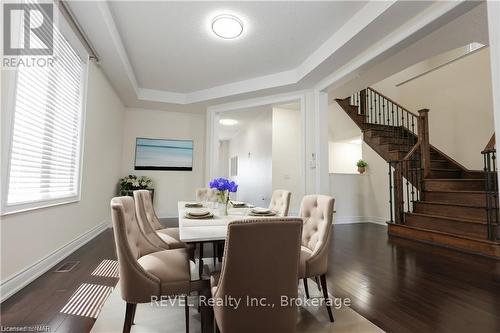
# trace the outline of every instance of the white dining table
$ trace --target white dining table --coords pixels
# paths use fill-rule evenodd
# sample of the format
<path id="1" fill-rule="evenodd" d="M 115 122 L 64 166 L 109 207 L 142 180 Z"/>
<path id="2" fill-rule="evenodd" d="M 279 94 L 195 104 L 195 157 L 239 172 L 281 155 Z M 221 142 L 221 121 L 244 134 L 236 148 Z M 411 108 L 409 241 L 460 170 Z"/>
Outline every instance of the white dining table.
<path id="1" fill-rule="evenodd" d="M 179 227 L 179 234 L 180 240 L 186 243 L 197 243 L 221 241 L 225 240 L 227 232 L 227 227 L 230 222 L 243 219 L 256 218 L 252 216 L 247 216 L 251 209 L 252 208 L 228 208 L 228 216 L 221 216 L 219 209 L 207 207 L 197 208 L 189 208 L 185 207 L 187 201 L 178 201 Z M 185 218 L 185 214 L 188 210 L 193 212 L 207 210 L 214 214 L 214 217 L 209 219 L 191 219 Z"/>

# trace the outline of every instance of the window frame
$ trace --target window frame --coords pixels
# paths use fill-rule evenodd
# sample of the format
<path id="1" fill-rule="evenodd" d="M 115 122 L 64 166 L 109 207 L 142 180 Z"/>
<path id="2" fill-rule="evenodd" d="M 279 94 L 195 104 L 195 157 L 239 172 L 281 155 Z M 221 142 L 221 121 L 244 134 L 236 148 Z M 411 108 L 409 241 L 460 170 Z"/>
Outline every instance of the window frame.
<path id="1" fill-rule="evenodd" d="M 1 162 L 2 169 L 1 180 L 2 182 L 0 198 L 0 216 L 2 216 L 50 207 L 74 203 L 81 201 L 82 195 L 82 186 L 85 138 L 86 109 L 89 71 L 89 57 L 68 24 L 58 11 L 56 7 L 54 7 L 55 24 L 61 33 L 81 59 L 82 63 L 82 75 L 80 85 L 80 96 L 81 100 L 80 111 L 80 123 L 78 127 L 79 142 L 77 143 L 78 153 L 78 158 L 75 167 L 79 168 L 76 177 L 76 194 L 55 199 L 42 199 L 29 201 L 24 203 L 8 204 L 7 200 L 9 191 L 11 160 L 13 141 L 15 110 L 17 90 L 18 69 L 7 70 L 3 70 L 2 76 L 6 75 L 2 80 L 2 84 L 7 85 L 5 100 L 2 104 L 2 110 L 5 106 L 5 113 L 1 121 L 6 123 L 1 128 L 6 131 L 2 136 L 1 148 L 2 148 Z"/>

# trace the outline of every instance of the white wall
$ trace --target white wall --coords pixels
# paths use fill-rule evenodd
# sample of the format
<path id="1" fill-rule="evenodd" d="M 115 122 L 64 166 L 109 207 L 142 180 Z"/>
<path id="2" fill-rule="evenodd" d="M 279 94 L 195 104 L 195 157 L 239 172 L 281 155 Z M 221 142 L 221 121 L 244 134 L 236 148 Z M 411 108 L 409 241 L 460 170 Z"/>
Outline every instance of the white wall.
<path id="1" fill-rule="evenodd" d="M 329 142 L 329 173 L 341 173 L 345 174 L 347 173 L 354 174 L 358 173 L 356 164 L 362 157 L 362 146 L 360 137 L 356 137 L 351 139 L 354 141 L 360 141 L 355 143 L 347 141 L 345 142 Z"/>
<path id="2" fill-rule="evenodd" d="M 330 188 L 331 194 L 335 199 L 335 211 L 336 209 L 335 223 L 364 222 L 369 222 L 384 223 L 389 220 L 388 164 L 378 154 L 363 142 L 362 147 L 363 158 L 368 164 L 367 171 L 363 175 L 355 174 L 330 174 Z"/>
<path id="3" fill-rule="evenodd" d="M 167 112 L 169 111 L 127 108 L 125 112 L 125 120 L 123 130 L 123 156 L 121 170 L 121 176 L 132 174 L 140 176 L 148 176 L 154 181 L 155 195 L 154 202 L 157 213 L 160 217 L 170 217 L 177 216 L 177 201 L 182 200 L 194 200 L 196 187 L 205 187 L 204 180 L 205 127 L 205 115 L 196 113 Z M 193 140 L 193 171 L 156 171 L 144 170 L 134 171 L 135 145 L 136 137 L 168 139 L 182 139 Z"/>
<path id="4" fill-rule="evenodd" d="M 2 216 L 1 226 L 1 250 L 2 254 L 1 269 L 2 289 L 7 281 L 13 281 L 12 277 L 91 230 L 110 223 L 110 212 L 109 203 L 111 198 L 115 195 L 117 182 L 120 175 L 122 146 L 123 110 L 123 105 L 99 68 L 91 62 L 89 70 L 85 122 L 81 198 L 79 202 Z M 11 124 L 2 121 L 2 132 Z M 4 110 L 2 104 L 2 115 Z"/>
<path id="5" fill-rule="evenodd" d="M 238 156 L 238 175 L 232 178 L 239 186 L 236 198 L 239 200 L 251 203 L 260 206 L 268 206 L 272 189 L 272 111 L 270 106 L 268 111 L 262 112 L 259 116 L 242 128 L 238 134 L 229 141 L 229 157 Z"/>
<path id="6" fill-rule="evenodd" d="M 430 143 L 470 169 L 480 170 L 483 166 L 482 157 L 480 153 L 488 142 L 494 131 L 489 49 L 484 47 L 483 49 L 402 85 L 398 87 L 395 85 L 410 77 L 411 68 L 390 77 L 374 85 L 374 88 L 415 113 L 420 109 L 429 108 Z"/>
<path id="7" fill-rule="evenodd" d="M 303 195 L 301 185 L 301 172 L 300 167 L 302 159 L 301 154 L 301 119 L 300 110 L 296 110 L 274 107 L 272 113 L 272 190 L 279 189 L 284 189 L 292 192 L 289 214 L 294 215 L 298 214 L 301 200 Z"/>

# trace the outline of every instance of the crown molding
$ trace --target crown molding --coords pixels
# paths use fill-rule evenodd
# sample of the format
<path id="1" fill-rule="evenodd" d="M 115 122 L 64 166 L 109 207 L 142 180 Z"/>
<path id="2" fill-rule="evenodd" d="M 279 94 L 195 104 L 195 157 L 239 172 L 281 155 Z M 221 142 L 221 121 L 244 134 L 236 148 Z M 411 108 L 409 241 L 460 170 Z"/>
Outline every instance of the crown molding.
<path id="1" fill-rule="evenodd" d="M 370 1 L 345 24 L 297 67 L 290 70 L 226 84 L 187 93 L 181 93 L 163 90 L 148 89 L 139 86 L 136 76 L 107 2 L 101 1 L 97 2 L 98 9 L 104 21 L 120 63 L 123 68 L 128 80 L 134 91 L 137 99 L 141 101 L 157 102 L 177 104 L 189 104 L 267 89 L 296 84 L 369 24 L 393 5 L 396 0 L 382 2 L 378 1 Z"/>

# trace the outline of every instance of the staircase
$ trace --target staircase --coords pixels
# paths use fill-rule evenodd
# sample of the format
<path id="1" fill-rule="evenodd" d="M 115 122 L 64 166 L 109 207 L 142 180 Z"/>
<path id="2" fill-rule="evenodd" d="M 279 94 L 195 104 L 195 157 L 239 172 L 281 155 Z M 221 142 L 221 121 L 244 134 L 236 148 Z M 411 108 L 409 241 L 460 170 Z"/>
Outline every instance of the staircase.
<path id="1" fill-rule="evenodd" d="M 484 171 L 469 170 L 429 143 L 428 110 L 420 110 L 418 116 L 370 87 L 347 98 L 335 100 L 363 132 L 363 140 L 389 163 L 390 216 L 388 231 L 390 236 L 402 237 L 462 251 L 500 259 L 500 230 L 498 220 L 498 197 L 495 148 L 491 139 L 488 147 L 482 152 L 485 165 Z"/>

